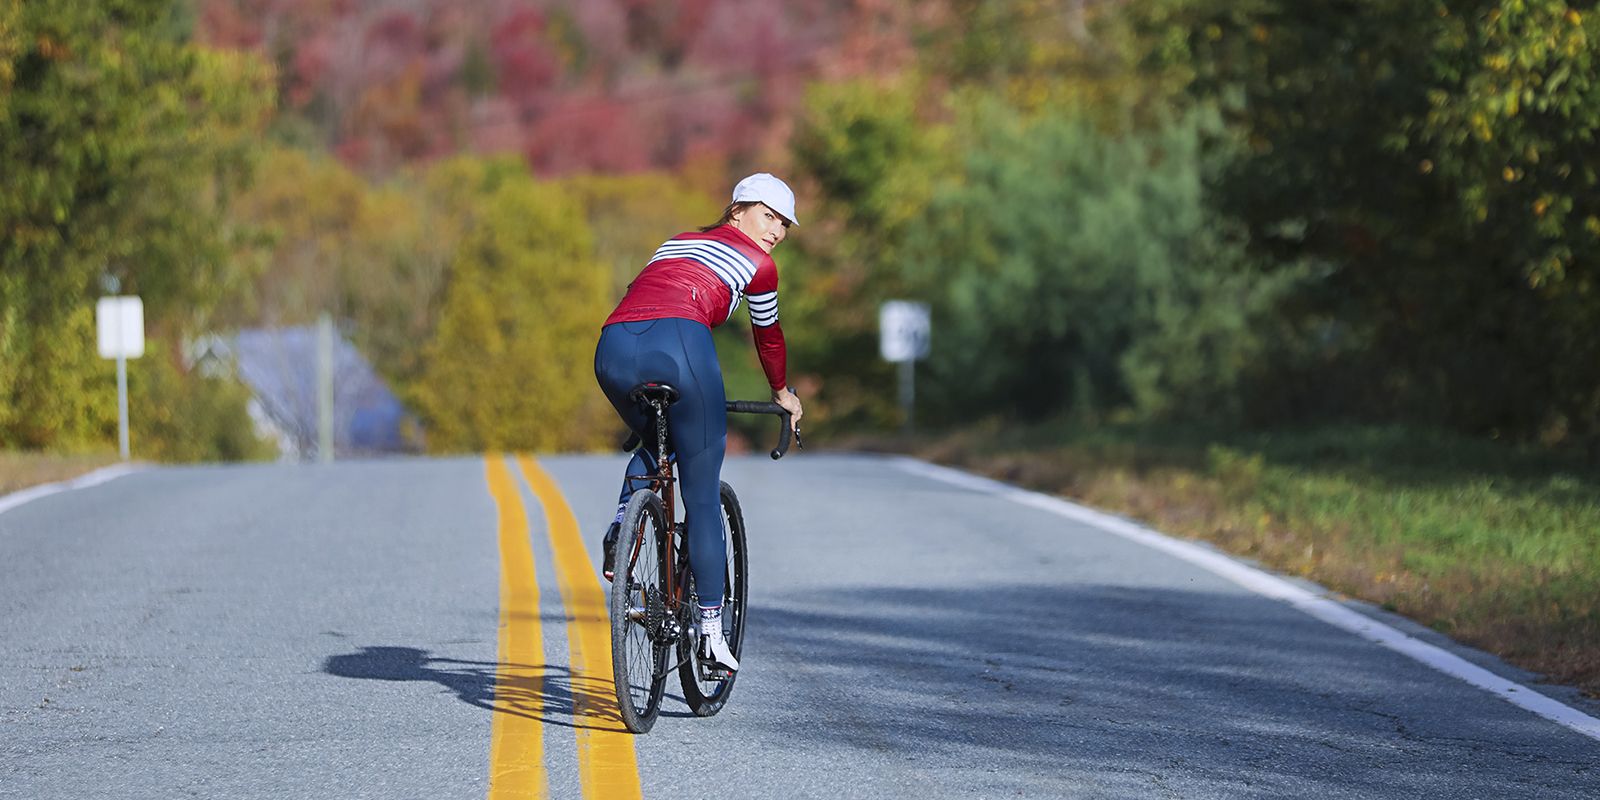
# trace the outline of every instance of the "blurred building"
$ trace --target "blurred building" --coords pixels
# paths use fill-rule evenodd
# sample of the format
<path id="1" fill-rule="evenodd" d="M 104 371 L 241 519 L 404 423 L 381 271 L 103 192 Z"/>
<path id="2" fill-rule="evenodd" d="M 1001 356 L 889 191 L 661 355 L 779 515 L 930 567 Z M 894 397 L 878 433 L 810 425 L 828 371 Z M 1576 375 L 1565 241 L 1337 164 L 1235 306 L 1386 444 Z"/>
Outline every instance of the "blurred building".
<path id="1" fill-rule="evenodd" d="M 231 372 L 251 390 L 250 413 L 259 434 L 278 443 L 281 459 L 291 461 L 315 458 L 318 446 L 317 391 L 317 331 L 315 326 L 245 329 L 231 336 L 208 335 L 192 343 L 188 353 L 194 367 L 214 374 Z M 335 457 L 344 458 L 411 452 L 419 449 L 413 440 L 416 422 L 363 356 L 347 339 L 335 334 L 332 351 L 333 379 L 333 432 Z"/>

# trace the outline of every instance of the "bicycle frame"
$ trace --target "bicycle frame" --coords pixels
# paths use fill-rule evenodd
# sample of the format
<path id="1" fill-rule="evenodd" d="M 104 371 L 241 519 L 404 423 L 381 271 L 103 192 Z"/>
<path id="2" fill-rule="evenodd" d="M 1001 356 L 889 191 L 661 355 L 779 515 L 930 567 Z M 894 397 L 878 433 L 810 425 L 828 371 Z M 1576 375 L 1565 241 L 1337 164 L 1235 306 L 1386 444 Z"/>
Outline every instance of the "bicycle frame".
<path id="1" fill-rule="evenodd" d="M 673 386 L 648 381 L 634 387 L 630 395 L 641 411 L 654 414 L 654 451 L 635 455 L 655 470 L 650 474 L 628 474 L 625 521 L 629 527 L 618 534 L 628 543 L 607 558 L 612 571 L 609 609 L 613 650 L 613 673 L 621 719 L 633 733 L 646 733 L 653 724 L 664 693 L 663 681 L 676 670 L 683 685 L 685 701 L 698 717 L 718 713 L 732 688 L 736 672 L 700 659 L 698 635 L 702 622 L 693 615 L 687 527 L 677 519 L 678 496 L 674 457 L 669 452 L 668 409 L 680 396 Z M 748 580 L 746 574 L 748 535 L 738 497 L 725 482 L 719 487 L 720 523 L 730 526 L 728 557 L 729 589 L 715 599 L 733 612 L 723 614 L 722 633 L 730 636 L 735 657 L 743 637 Z M 799 437 L 786 411 L 776 403 L 727 402 L 726 412 L 777 414 L 782 421 L 779 446 L 772 451 L 772 459 L 780 458 Z M 648 424 L 632 435 L 623 449 L 633 450 L 647 434 Z M 656 551 L 654 560 L 643 551 L 647 540 Z M 668 654 L 676 650 L 676 663 L 667 666 Z M 656 528 L 651 536 L 644 535 L 648 525 Z"/>
<path id="2" fill-rule="evenodd" d="M 683 603 L 680 569 L 676 560 L 680 535 L 685 535 L 676 518 L 676 478 L 673 467 L 673 459 L 667 454 L 667 430 L 666 409 L 670 402 L 662 396 L 635 396 L 647 402 L 654 411 L 657 447 L 655 453 L 657 460 L 656 472 L 652 475 L 627 475 L 627 481 L 642 481 L 662 498 L 665 515 L 665 548 L 661 555 L 666 571 L 664 599 L 668 619 L 676 620 Z M 778 415 L 782 421 L 779 445 L 769 453 L 774 460 L 781 458 L 788 450 L 792 431 L 795 443 L 800 444 L 799 431 L 792 426 L 788 412 L 776 403 L 749 401 L 727 401 L 725 407 L 728 412 Z M 624 564 L 632 565 L 639 555 L 640 540 L 636 538 Z M 633 434 L 624 449 L 629 449 L 637 434 Z"/>
<path id="3" fill-rule="evenodd" d="M 675 509 L 675 486 L 677 480 L 673 471 L 673 461 L 667 453 L 667 442 L 666 401 L 658 396 L 647 400 L 656 413 L 657 467 L 654 475 L 626 475 L 628 481 L 643 481 L 662 498 L 666 528 L 665 535 L 666 547 L 661 555 L 665 566 L 666 580 L 664 601 L 669 619 L 675 619 L 683 600 L 678 579 L 678 566 L 675 560 L 680 531 Z M 637 557 L 641 541 L 635 537 L 632 551 L 625 563 L 631 565 Z"/>

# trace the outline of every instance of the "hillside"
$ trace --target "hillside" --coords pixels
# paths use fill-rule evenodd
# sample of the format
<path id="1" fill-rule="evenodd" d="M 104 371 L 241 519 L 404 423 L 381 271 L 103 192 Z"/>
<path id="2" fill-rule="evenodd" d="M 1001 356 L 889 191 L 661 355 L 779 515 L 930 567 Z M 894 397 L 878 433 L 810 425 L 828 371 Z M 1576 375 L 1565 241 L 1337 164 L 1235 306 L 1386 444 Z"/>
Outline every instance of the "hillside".
<path id="1" fill-rule="evenodd" d="M 891 72 L 911 59 L 912 9 L 888 0 L 675 0 L 496 0 L 467 4 L 438 0 L 199 0 L 197 34 L 207 45 L 255 50 L 276 64 L 279 93 L 279 133 L 305 145 L 328 148 L 350 165 L 379 174 L 400 163 L 461 152 L 522 154 L 541 175 L 681 168 L 705 161 L 732 166 L 779 153 L 808 79 Z"/>

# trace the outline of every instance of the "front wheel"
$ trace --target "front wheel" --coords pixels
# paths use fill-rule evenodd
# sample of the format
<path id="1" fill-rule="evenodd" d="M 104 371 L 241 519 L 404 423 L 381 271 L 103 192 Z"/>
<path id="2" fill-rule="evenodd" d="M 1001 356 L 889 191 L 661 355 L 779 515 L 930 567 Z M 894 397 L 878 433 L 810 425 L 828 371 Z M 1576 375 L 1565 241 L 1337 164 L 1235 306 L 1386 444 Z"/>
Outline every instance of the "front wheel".
<path id="1" fill-rule="evenodd" d="M 725 536 L 725 561 L 727 572 L 723 599 L 723 632 L 735 658 L 742 659 L 742 641 L 745 625 L 747 589 L 747 561 L 745 524 L 737 496 L 731 486 L 723 481 L 720 492 Z M 678 654 L 680 658 L 679 675 L 686 701 L 695 715 L 703 717 L 714 715 L 722 709 L 732 691 L 738 672 L 720 680 L 702 680 L 698 660 L 698 620 L 688 622 L 695 634 L 680 639 Z M 686 584 L 688 588 L 684 605 L 692 614 L 697 605 L 691 574 Z"/>
<path id="2" fill-rule="evenodd" d="M 669 646 L 666 602 L 665 515 L 661 497 L 647 489 L 635 492 L 627 504 L 614 551 L 614 575 L 610 592 L 610 611 L 614 678 L 620 716 L 627 728 L 634 733 L 647 733 L 655 722 L 663 696 Z"/>

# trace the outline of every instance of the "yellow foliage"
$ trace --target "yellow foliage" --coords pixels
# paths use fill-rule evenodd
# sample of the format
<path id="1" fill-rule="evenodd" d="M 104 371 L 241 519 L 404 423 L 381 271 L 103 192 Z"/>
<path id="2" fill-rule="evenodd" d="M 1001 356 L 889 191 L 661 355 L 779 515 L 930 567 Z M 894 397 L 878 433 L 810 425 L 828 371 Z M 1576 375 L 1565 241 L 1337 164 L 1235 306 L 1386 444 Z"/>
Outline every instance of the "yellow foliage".
<path id="1" fill-rule="evenodd" d="M 15 56 L 21 49 L 21 42 L 17 26 L 20 13 L 20 3 L 16 0 L 0 0 L 0 114 L 5 113 L 6 104 L 10 97 L 9 88 L 15 77 Z"/>
<path id="2" fill-rule="evenodd" d="M 610 267 L 608 296 L 617 300 L 658 245 L 678 233 L 716 222 L 728 195 L 710 195 L 671 175 L 659 172 L 623 176 L 584 175 L 565 179 L 558 184 L 583 205 L 587 221 L 595 237 L 595 253 L 599 260 Z"/>
<path id="3" fill-rule="evenodd" d="M 594 449 L 610 440 L 615 431 L 611 410 L 595 385 L 592 370 L 593 348 L 608 308 L 608 272 L 595 260 L 593 243 L 580 205 L 553 185 L 536 184 L 527 176 L 506 179 L 485 201 L 483 214 L 458 247 L 435 337 L 425 348 L 421 378 L 411 394 L 426 426 L 430 451 Z"/>
<path id="4" fill-rule="evenodd" d="M 58 325 L 31 328 L 18 323 L 12 308 L 0 311 L 0 436 L 0 447 L 78 451 L 106 442 L 116 429 L 116 388 L 113 363 L 98 358 L 93 305 L 82 305 L 73 309 Z"/>
<path id="5" fill-rule="evenodd" d="M 253 306 L 238 314 L 269 324 L 310 324 L 321 311 L 333 310 L 338 304 L 340 266 L 356 248 L 351 239 L 362 217 L 367 191 L 364 181 L 330 158 L 313 156 L 297 150 L 275 149 L 263 159 L 254 186 L 233 203 L 236 217 L 260 228 L 272 245 L 265 261 L 257 266 L 253 290 L 246 296 Z"/>
<path id="6" fill-rule="evenodd" d="M 239 202 L 239 217 L 267 230 L 273 246 L 256 279 L 256 306 L 236 316 L 263 324 L 304 324 L 324 310 L 347 322 L 353 339 L 424 424 L 428 447 L 435 451 L 494 449 L 584 449 L 608 442 L 617 426 L 592 377 L 592 348 L 611 300 L 661 241 L 685 229 L 714 221 L 721 203 L 671 176 L 583 177 L 537 184 L 519 159 L 456 157 L 395 175 L 377 186 L 330 159 L 282 149 L 268 156 L 259 183 Z M 591 230 L 605 234 L 598 245 Z"/>

